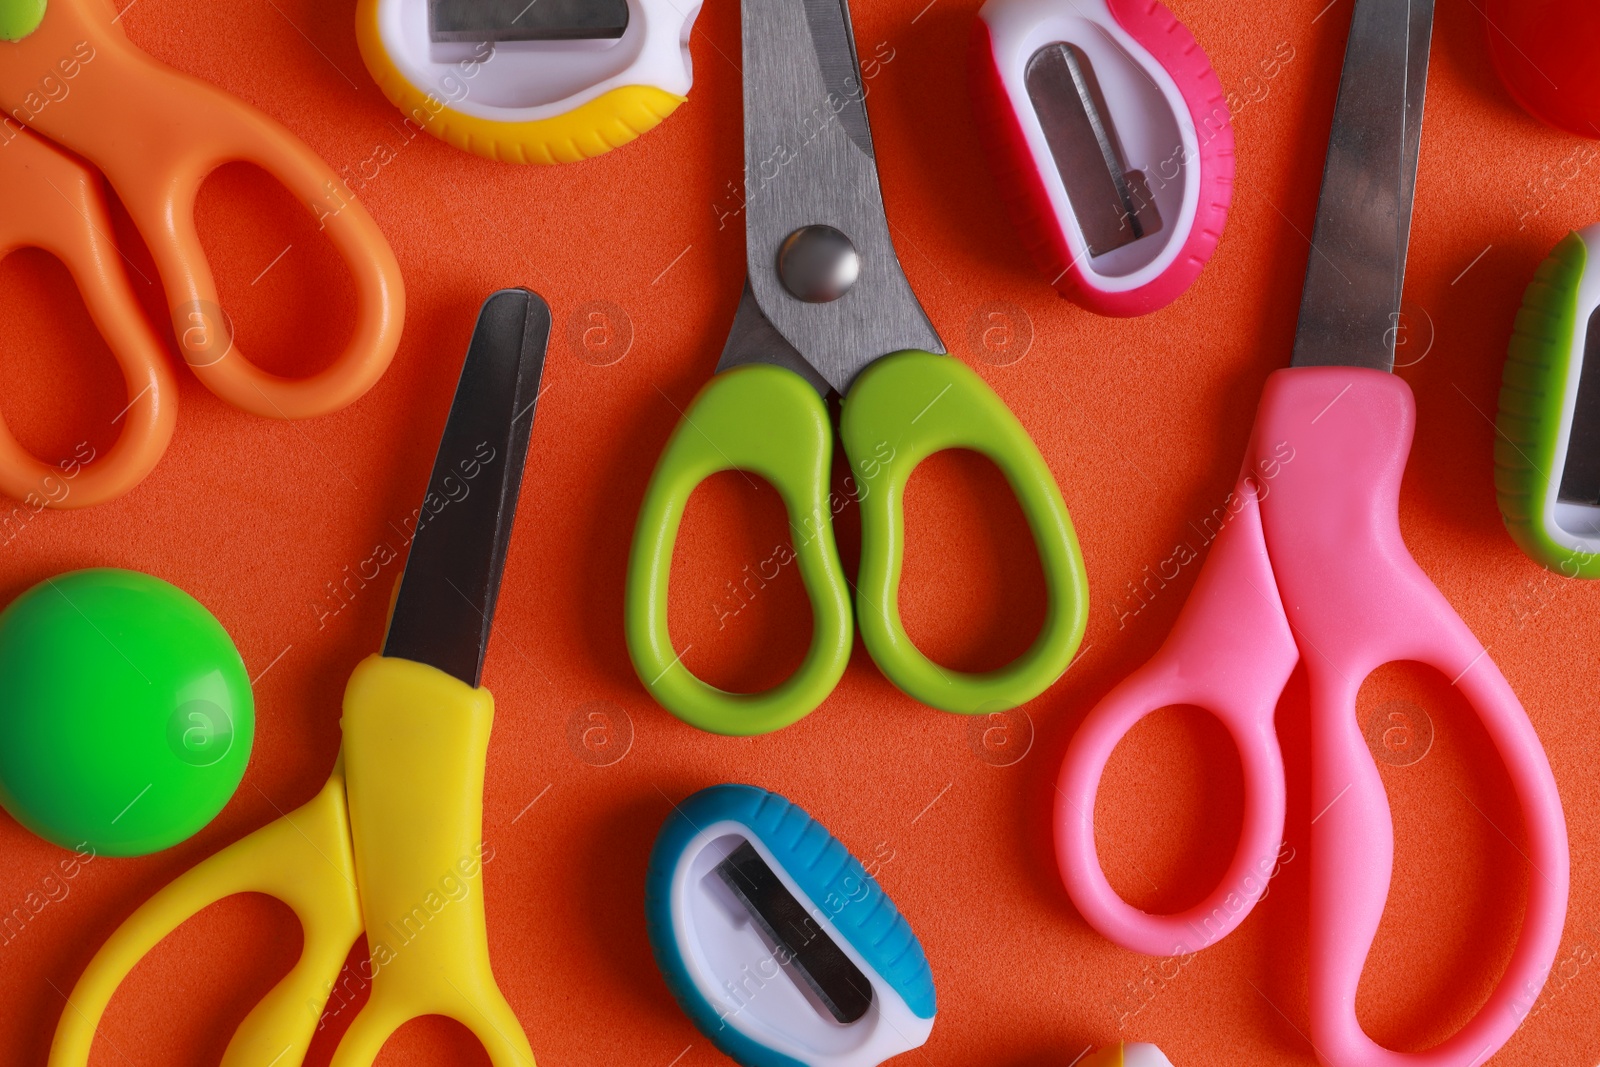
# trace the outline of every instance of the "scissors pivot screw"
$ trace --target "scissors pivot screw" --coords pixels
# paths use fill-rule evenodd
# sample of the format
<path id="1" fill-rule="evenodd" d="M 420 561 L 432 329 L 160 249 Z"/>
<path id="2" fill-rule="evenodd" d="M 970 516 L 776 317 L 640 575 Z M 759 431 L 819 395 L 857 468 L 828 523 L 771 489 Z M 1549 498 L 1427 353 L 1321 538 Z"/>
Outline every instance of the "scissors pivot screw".
<path id="1" fill-rule="evenodd" d="M 834 227 L 822 223 L 798 228 L 786 238 L 780 248 L 778 258 L 779 275 L 786 289 L 798 299 L 811 303 L 827 303 L 842 297 L 859 279 L 861 264 L 860 254 L 848 236 Z"/>

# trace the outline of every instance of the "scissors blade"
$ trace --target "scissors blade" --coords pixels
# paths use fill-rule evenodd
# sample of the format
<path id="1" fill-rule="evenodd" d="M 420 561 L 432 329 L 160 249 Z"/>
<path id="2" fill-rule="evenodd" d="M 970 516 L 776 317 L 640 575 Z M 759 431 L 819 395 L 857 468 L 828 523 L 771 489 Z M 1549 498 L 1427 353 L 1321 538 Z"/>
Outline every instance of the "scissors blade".
<path id="1" fill-rule="evenodd" d="M 1436 0 L 1410 0 L 1410 23 L 1408 33 L 1408 51 L 1404 129 L 1405 143 L 1402 157 L 1400 207 L 1398 220 L 1399 264 L 1394 297 L 1394 304 L 1397 314 L 1401 304 L 1404 274 L 1408 252 L 1409 239 L 1431 44 L 1431 32 Z"/>
<path id="2" fill-rule="evenodd" d="M 1392 371 L 1411 218 L 1433 14 L 1433 0 L 1356 0 L 1337 98 L 1294 345 L 1292 366 L 1349 365 Z"/>
<path id="3" fill-rule="evenodd" d="M 747 278 L 731 329 L 717 368 L 718 372 L 732 367 L 754 362 L 762 362 L 785 368 L 801 376 L 826 399 L 832 387 L 776 329 L 759 308 Z"/>
<path id="4" fill-rule="evenodd" d="M 383 655 L 427 663 L 471 685 L 478 687 L 514 518 L 551 325 L 549 308 L 537 294 L 515 287 L 493 293 L 482 305 L 436 456 L 383 647 Z"/>
<path id="5" fill-rule="evenodd" d="M 747 265 L 749 286 L 762 315 L 832 388 L 843 394 L 860 370 L 882 355 L 913 348 L 939 353 L 946 351 L 901 270 L 885 213 L 864 101 L 865 91 L 845 0 L 742 0 Z M 839 299 L 816 303 L 802 301 L 786 290 L 778 271 L 778 250 L 787 236 L 809 225 L 829 225 L 848 236 L 860 257 L 859 279 Z M 718 369 L 753 361 L 772 362 L 759 344 L 730 344 Z"/>

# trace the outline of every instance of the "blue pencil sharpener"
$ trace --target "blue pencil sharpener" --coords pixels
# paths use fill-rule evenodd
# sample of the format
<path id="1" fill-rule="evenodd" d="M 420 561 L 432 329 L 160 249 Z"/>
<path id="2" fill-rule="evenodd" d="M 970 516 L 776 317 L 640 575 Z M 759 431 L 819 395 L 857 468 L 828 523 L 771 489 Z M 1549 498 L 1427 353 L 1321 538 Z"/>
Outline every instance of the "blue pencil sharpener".
<path id="1" fill-rule="evenodd" d="M 693 1022 L 721 1051 L 745 1067 L 870 1067 L 926 1042 L 935 1017 L 935 990 L 924 952 L 907 922 L 858 860 L 820 824 L 782 796 L 753 786 L 728 784 L 703 789 L 676 806 L 655 841 L 647 877 L 646 902 L 649 936 L 655 959 L 674 997 Z"/>

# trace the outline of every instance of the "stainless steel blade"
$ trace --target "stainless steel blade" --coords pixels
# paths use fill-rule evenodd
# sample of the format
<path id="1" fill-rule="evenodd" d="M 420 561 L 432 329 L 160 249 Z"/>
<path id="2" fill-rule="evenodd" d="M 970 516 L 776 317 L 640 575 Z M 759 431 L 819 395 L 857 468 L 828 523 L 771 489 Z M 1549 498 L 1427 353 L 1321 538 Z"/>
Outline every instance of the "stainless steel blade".
<path id="1" fill-rule="evenodd" d="M 1125 168 L 1120 144 L 1092 66 L 1076 46 L 1054 41 L 1035 51 L 1024 72 L 1026 88 L 1090 255 L 1097 256 L 1131 243 L 1160 228 L 1160 220 L 1142 174 Z"/>
<path id="2" fill-rule="evenodd" d="M 551 323 L 550 311 L 541 298 L 525 289 L 505 289 L 491 295 L 481 308 L 435 459 L 383 645 L 383 655 L 427 663 L 471 685 L 478 686 L 512 528 Z"/>
<path id="3" fill-rule="evenodd" d="M 859 371 L 880 356 L 912 347 L 940 353 L 945 350 L 900 268 L 884 210 L 864 102 L 866 91 L 858 65 L 847 7 L 842 0 L 742 0 L 747 265 L 749 285 L 761 313 L 777 331 L 836 391 L 845 392 Z M 778 252 L 786 238 L 800 228 L 820 224 L 834 227 L 849 238 L 862 260 L 858 281 L 838 299 L 817 303 L 802 301 L 786 289 L 778 271 Z M 743 361 L 762 358 L 746 350 Z"/>
<path id="4" fill-rule="evenodd" d="M 747 840 L 716 866 L 715 871 L 765 936 L 767 947 L 783 964 L 783 969 L 798 977 L 838 1024 L 850 1025 L 865 1017 L 874 1000 L 872 983 L 814 919 L 815 909 L 807 910 Z"/>
<path id="5" fill-rule="evenodd" d="M 1398 212 L 1399 267 L 1394 298 L 1397 313 L 1401 304 L 1405 268 L 1407 260 L 1410 230 L 1431 46 L 1431 32 L 1436 0 L 1411 0 L 1406 85 L 1405 144 L 1401 167 L 1401 187 Z"/>
<path id="6" fill-rule="evenodd" d="M 864 102 L 864 88 L 847 0 L 804 0 L 805 17 L 811 32 L 811 42 L 829 99 L 838 103 L 839 120 L 854 143 L 870 158 L 875 158 Z"/>
<path id="7" fill-rule="evenodd" d="M 749 363 L 767 363 L 790 370 L 804 378 L 826 399 L 832 387 L 777 330 L 760 310 L 747 279 L 735 316 L 733 324 L 716 368 L 717 372 Z"/>
<path id="8" fill-rule="evenodd" d="M 603 39 L 618 39 L 624 34 L 629 20 L 627 0 L 428 0 L 429 34 L 432 42 L 458 42 Z"/>
<path id="9" fill-rule="evenodd" d="M 1293 366 L 1350 365 L 1392 371 L 1413 196 L 1433 10 L 1433 0 L 1356 0 L 1336 104 L 1293 350 Z"/>
<path id="10" fill-rule="evenodd" d="M 1600 507 L 1600 309 L 1596 309 L 1579 326 L 1584 332 L 1584 351 L 1579 373 L 1578 389 L 1561 467 L 1558 502 Z"/>

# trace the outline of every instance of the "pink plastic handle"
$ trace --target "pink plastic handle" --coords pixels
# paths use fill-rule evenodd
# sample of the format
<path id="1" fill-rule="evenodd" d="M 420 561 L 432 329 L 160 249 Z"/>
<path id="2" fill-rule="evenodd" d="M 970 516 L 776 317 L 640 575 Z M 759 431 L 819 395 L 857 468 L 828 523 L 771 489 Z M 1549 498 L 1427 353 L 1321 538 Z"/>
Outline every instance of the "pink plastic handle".
<path id="1" fill-rule="evenodd" d="M 1523 708 L 1490 657 L 1405 549 L 1398 522 L 1398 494 L 1415 424 L 1410 387 L 1389 373 L 1361 368 L 1322 367 L 1281 370 L 1269 378 L 1257 418 L 1251 456 L 1258 460 L 1285 442 L 1293 451 L 1262 507 L 1266 541 L 1280 593 L 1290 607 L 1310 686 L 1312 737 L 1309 986 L 1312 1041 L 1324 1063 L 1345 1067 L 1478 1067 L 1510 1037 L 1542 987 L 1557 952 L 1566 914 L 1569 877 L 1568 841 L 1562 808 L 1548 760 Z M 1462 689 L 1502 757 L 1522 812 L 1531 876 L 1522 931 L 1507 969 L 1482 1009 L 1455 1035 L 1428 1051 L 1405 1055 L 1378 1047 L 1362 1031 L 1354 1009 L 1359 979 L 1382 913 L 1392 873 L 1393 827 L 1384 789 L 1353 711 L 1357 692 L 1366 675 L 1385 662 L 1405 659 L 1432 665 Z"/>
<path id="2" fill-rule="evenodd" d="M 1304 659 L 1310 688 L 1313 744 L 1309 964 L 1311 1039 L 1320 1061 L 1332 1067 L 1478 1067 L 1507 1041 L 1540 992 L 1558 948 L 1566 912 L 1569 866 L 1566 826 L 1551 769 L 1524 710 L 1485 650 L 1409 555 L 1398 527 L 1398 495 L 1415 423 L 1410 387 L 1390 374 L 1364 368 L 1320 367 L 1279 370 L 1265 389 L 1242 479 L 1225 524 L 1169 639 L 1153 659 L 1109 694 L 1090 714 L 1069 747 L 1058 785 L 1056 842 L 1063 879 L 1076 906 L 1095 929 L 1128 948 L 1159 955 L 1193 952 L 1231 931 L 1259 898 L 1264 879 L 1249 880 L 1254 863 L 1275 856 L 1283 818 L 1283 770 L 1271 722 L 1274 706 L 1297 658 Z M 1507 969 L 1482 1010 L 1451 1038 L 1420 1054 L 1396 1053 L 1376 1045 L 1363 1033 L 1354 1009 L 1359 979 L 1382 914 L 1392 874 L 1393 828 L 1384 789 L 1354 713 L 1358 689 L 1371 670 L 1397 659 L 1431 664 L 1461 687 L 1507 766 L 1522 811 L 1531 873 L 1523 929 Z M 1133 724 L 1156 707 L 1192 703 L 1217 713 L 1238 744 L 1246 782 L 1244 826 L 1238 851 L 1224 880 L 1204 902 L 1181 915 L 1155 916 L 1136 911 L 1115 895 L 1099 866 L 1092 829 L 1093 797 L 1111 750 Z"/>
<path id="3" fill-rule="evenodd" d="M 1055 830 L 1058 864 L 1068 892 L 1081 914 L 1106 937 L 1131 950 L 1159 956 L 1189 954 L 1215 942 L 1238 926 L 1264 892 L 1281 846 L 1285 806 L 1284 772 L 1273 720 L 1277 700 L 1298 658 L 1268 562 L 1254 478 L 1245 478 L 1225 506 L 1229 514 L 1169 638 L 1153 658 L 1110 692 L 1090 713 L 1069 745 L 1057 785 Z M 1134 908 L 1120 898 L 1104 876 L 1096 852 L 1092 818 L 1098 786 L 1110 753 L 1136 723 L 1157 709 L 1178 704 L 1196 705 L 1212 712 L 1228 730 L 1238 750 L 1244 775 L 1245 801 L 1241 837 L 1228 871 L 1207 898 L 1181 914 L 1153 915 Z"/>

